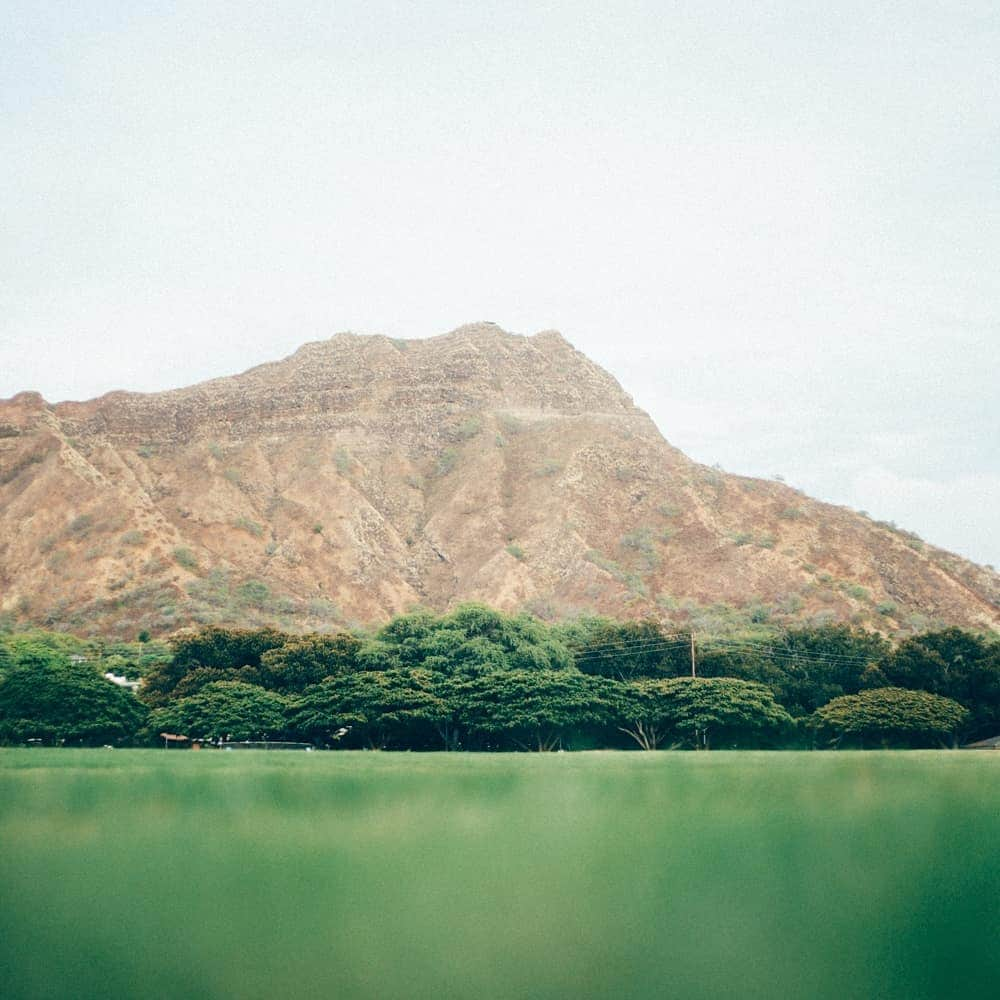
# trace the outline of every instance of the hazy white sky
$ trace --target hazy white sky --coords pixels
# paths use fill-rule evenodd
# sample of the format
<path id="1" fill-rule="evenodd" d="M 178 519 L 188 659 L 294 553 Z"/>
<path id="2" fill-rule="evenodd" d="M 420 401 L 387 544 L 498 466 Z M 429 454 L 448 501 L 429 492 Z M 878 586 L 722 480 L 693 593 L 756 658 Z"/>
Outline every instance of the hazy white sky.
<path id="1" fill-rule="evenodd" d="M 695 458 L 736 472 L 783 477 L 816 496 L 868 510 L 978 561 L 1000 564 L 1000 415 L 996 378 L 1000 346 L 1000 6 L 987 2 L 729 3 L 340 3 L 23 3 L 7 1 L 0 50 L 0 398 L 33 387 L 52 400 L 89 397 L 114 388 L 159 389 L 240 370 L 341 330 L 427 337 L 482 318 L 523 334 L 553 327 L 613 372 L 671 441 Z"/>

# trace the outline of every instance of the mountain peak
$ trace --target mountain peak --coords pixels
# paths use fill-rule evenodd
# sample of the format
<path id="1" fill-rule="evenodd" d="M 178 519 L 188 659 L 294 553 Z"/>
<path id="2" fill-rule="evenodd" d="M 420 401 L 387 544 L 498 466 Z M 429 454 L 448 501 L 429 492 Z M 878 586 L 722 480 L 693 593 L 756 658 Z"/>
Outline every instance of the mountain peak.
<path id="1" fill-rule="evenodd" d="M 128 635 L 142 628 L 161 633 L 190 622 L 211 621 L 313 628 L 386 617 L 415 604 L 441 609 L 464 599 L 551 615 L 590 613 L 704 620 L 705 615 L 769 614 L 776 621 L 851 621 L 897 631 L 918 622 L 997 628 L 1000 576 L 845 509 L 818 503 L 781 484 L 732 476 L 699 466 L 669 445 L 613 378 L 552 329 L 524 337 L 480 321 L 428 339 L 402 340 L 347 332 L 304 345 L 291 356 L 236 375 L 162 393 L 113 393 L 94 401 L 49 406 L 34 393 L 0 402 L 0 611 L 59 628 Z"/>

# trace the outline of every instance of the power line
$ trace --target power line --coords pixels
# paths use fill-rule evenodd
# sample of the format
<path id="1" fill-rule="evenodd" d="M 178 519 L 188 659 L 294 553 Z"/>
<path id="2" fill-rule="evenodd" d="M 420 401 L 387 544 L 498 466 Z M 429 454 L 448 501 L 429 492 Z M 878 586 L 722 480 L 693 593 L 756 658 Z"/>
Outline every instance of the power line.
<path id="1" fill-rule="evenodd" d="M 588 662 L 594 660 L 615 658 L 669 651 L 670 650 L 681 650 L 688 646 L 687 640 L 677 643 L 666 644 L 661 646 L 650 647 L 639 650 L 619 651 L 611 651 L 592 654 L 588 653 L 575 655 L 576 662 Z"/>
<path id="2" fill-rule="evenodd" d="M 720 638 L 709 640 L 700 647 L 709 652 L 713 646 L 735 653 L 762 655 L 780 662 L 811 663 L 827 666 L 845 665 L 860 666 L 872 662 L 876 657 L 783 649 L 779 646 L 745 640 Z M 574 653 L 575 659 L 584 662 L 601 659 L 651 654 L 679 650 L 692 641 L 692 633 L 685 633 L 673 638 L 666 638 L 662 641 L 625 641 L 615 644 L 606 644 Z"/>

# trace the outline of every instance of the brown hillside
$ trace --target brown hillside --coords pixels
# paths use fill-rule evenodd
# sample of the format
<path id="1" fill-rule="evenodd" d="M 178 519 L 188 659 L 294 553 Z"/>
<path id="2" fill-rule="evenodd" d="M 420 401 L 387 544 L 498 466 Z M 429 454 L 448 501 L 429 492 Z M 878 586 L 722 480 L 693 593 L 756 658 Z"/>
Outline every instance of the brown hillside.
<path id="1" fill-rule="evenodd" d="M 847 509 L 819 503 L 780 483 L 737 477 L 696 464 L 670 445 L 612 377 L 551 331 L 524 338 L 481 323 L 429 340 L 401 341 L 344 334 L 305 346 L 285 360 L 192 387 L 153 395 L 116 392 L 88 402 L 51 405 L 31 392 L 0 402 L 0 612 L 51 627 L 131 636 L 141 628 L 160 633 L 194 621 L 274 622 L 290 628 L 321 628 L 348 621 L 376 621 L 417 604 L 439 609 L 465 599 L 559 616 L 591 611 L 621 616 L 658 615 L 721 626 L 744 613 L 786 620 L 853 620 L 891 631 L 948 622 L 971 627 L 1000 627 L 1000 576 Z"/>

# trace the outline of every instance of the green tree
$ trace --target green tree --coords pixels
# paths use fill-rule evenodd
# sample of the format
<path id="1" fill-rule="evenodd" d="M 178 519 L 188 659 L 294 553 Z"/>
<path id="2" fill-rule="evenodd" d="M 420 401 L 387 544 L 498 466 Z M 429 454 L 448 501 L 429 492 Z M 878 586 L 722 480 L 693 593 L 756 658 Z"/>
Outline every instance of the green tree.
<path id="1" fill-rule="evenodd" d="M 362 642 L 346 632 L 333 635 L 315 634 L 292 638 L 284 644 L 267 651 L 261 656 L 260 665 L 261 682 L 268 688 L 290 692 L 304 690 L 307 686 L 318 683 L 328 676 L 351 672 L 356 669 L 358 652 Z"/>
<path id="2" fill-rule="evenodd" d="M 953 699 L 967 708 L 970 712 L 964 735 L 972 741 L 1000 734 L 1000 642 L 957 628 L 949 628 L 906 639 L 879 664 L 883 684 L 921 690 Z"/>
<path id="3" fill-rule="evenodd" d="M 541 622 L 527 615 L 510 616 L 479 604 L 466 604 L 439 618 L 425 612 L 397 617 L 359 650 L 358 661 L 361 669 L 376 670 L 397 667 L 419 667 L 450 675 L 470 675 L 496 670 L 557 670 L 571 666 L 572 658 L 568 648 Z"/>
<path id="4" fill-rule="evenodd" d="M 951 744 L 968 717 L 968 711 L 954 700 L 926 692 L 891 687 L 866 690 L 859 694 L 839 697 L 817 710 L 812 717 L 812 724 L 820 738 L 839 745 L 924 747 Z"/>
<path id="5" fill-rule="evenodd" d="M 704 649 L 699 649 L 699 674 L 708 677 L 732 677 L 764 683 L 773 690 L 776 698 L 794 717 L 805 717 L 832 699 L 844 694 L 853 694 L 872 683 L 872 672 L 889 651 L 889 643 L 879 635 L 844 625 L 832 625 L 789 630 L 766 639 L 758 638 L 713 644 L 709 641 Z"/>
<path id="6" fill-rule="evenodd" d="M 517 670 L 496 672 L 465 679 L 456 679 L 450 687 L 450 699 L 459 725 L 473 739 L 498 739 L 525 749 L 544 751 L 553 750 L 587 734 L 606 730 L 616 718 L 616 683 L 605 678 L 585 675 L 573 670 L 550 671 Z"/>
<path id="7" fill-rule="evenodd" d="M 237 629 L 209 626 L 177 637 L 172 641 L 173 654 L 168 662 L 156 665 L 150 670 L 143 688 L 143 697 L 152 706 L 164 705 L 186 675 L 198 669 L 218 671 L 220 678 L 233 676 L 232 671 L 239 671 L 242 678 L 249 681 L 258 681 L 261 658 L 267 651 L 284 645 L 290 636 L 274 629 Z"/>
<path id="8" fill-rule="evenodd" d="M 147 730 L 153 739 L 161 730 L 201 738 L 229 738 L 235 740 L 246 740 L 281 737 L 287 729 L 286 713 L 289 706 L 284 697 L 255 685 L 234 681 L 216 681 L 206 685 L 196 693 L 156 709 L 151 713 Z"/>
<path id="9" fill-rule="evenodd" d="M 670 677 L 682 675 L 690 671 L 690 653 L 689 638 L 668 634 L 660 623 L 650 620 L 620 622 L 605 618 L 583 618 L 557 627 L 557 633 L 563 638 L 573 655 L 575 664 L 581 672 L 624 680 L 645 677 Z"/>
<path id="10" fill-rule="evenodd" d="M 730 747 L 767 745 L 777 740 L 792 723 L 791 717 L 775 700 L 771 689 L 760 683 L 725 677 L 721 678 L 675 678 L 657 681 L 638 681 L 628 685 L 624 706 L 620 711 L 621 728 L 646 749 L 653 749 L 667 737 L 677 744 L 707 749 L 713 745 Z"/>
<path id="11" fill-rule="evenodd" d="M 146 717 L 146 709 L 129 690 L 115 685 L 101 676 L 94 667 L 84 662 L 72 662 L 56 653 L 51 653 L 47 661 L 41 662 L 33 655 L 25 662 L 11 667 L 0 684 L 0 742 L 22 742 L 30 738 L 39 738 L 48 743 L 65 743 L 88 746 L 109 744 L 118 745 L 130 743 Z"/>
<path id="12" fill-rule="evenodd" d="M 390 748 L 421 748 L 434 743 L 440 727 L 449 716 L 449 707 L 442 697 L 433 675 L 425 670 L 394 669 L 382 671 L 368 671 L 330 676 L 310 687 L 297 699 L 289 722 L 294 731 L 316 742 L 325 743 L 335 738 L 340 729 L 350 730 L 343 744 L 379 749 Z"/>

